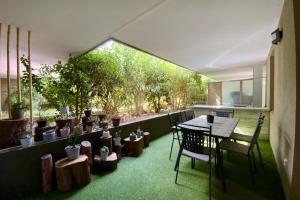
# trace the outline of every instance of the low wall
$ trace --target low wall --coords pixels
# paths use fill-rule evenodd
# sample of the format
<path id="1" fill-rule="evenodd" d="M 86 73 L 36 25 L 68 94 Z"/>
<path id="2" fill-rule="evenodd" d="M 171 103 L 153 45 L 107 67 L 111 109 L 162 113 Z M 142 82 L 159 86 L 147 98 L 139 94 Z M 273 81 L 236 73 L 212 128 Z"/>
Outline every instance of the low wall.
<path id="1" fill-rule="evenodd" d="M 213 110 L 234 110 L 234 117 L 238 118 L 240 119 L 238 124 L 235 130 L 235 132 L 241 133 L 249 135 L 253 135 L 257 122 L 258 117 L 260 112 L 262 112 L 265 116 L 265 118 L 263 126 L 261 130 L 260 137 L 260 139 L 269 139 L 269 109 L 265 108 L 245 107 L 236 107 L 214 106 L 200 105 L 196 105 L 191 108 L 194 110 L 196 116 L 211 114 Z"/>
<path id="2" fill-rule="evenodd" d="M 42 191 L 42 177 L 40 157 L 43 155 L 51 153 L 53 157 L 54 162 L 66 156 L 64 149 L 67 144 L 67 139 L 59 139 L 49 142 L 36 142 L 33 146 L 26 148 L 21 147 L 21 146 L 0 150 L 0 199 L 19 199 L 25 195 L 30 193 Z M 171 128 L 167 113 L 162 115 L 133 122 L 121 124 L 119 127 L 111 127 L 109 129 L 112 134 L 121 128 L 122 132 L 121 138 L 128 137 L 131 132 L 136 130 L 139 125 L 143 131 L 147 131 L 151 133 L 151 140 L 158 138 L 170 132 Z M 93 153 L 98 152 L 100 147 L 98 138 L 102 135 L 102 131 L 81 135 L 79 140 L 87 140 L 92 143 Z M 180 112 L 171 113 L 171 115 L 184 115 L 184 111 L 178 111 Z"/>

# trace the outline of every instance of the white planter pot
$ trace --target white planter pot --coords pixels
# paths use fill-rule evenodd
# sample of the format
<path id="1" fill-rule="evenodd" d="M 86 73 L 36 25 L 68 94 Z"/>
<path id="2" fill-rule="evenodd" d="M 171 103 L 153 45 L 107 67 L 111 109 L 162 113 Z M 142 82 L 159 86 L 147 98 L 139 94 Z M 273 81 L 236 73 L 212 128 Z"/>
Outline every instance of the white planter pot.
<path id="1" fill-rule="evenodd" d="M 64 128 L 60 129 L 60 131 L 61 137 L 66 138 L 70 136 L 70 128 Z"/>
<path id="2" fill-rule="evenodd" d="M 102 151 L 100 154 L 101 161 L 102 160 L 107 160 L 108 154 L 108 152 L 103 153 Z"/>
<path id="3" fill-rule="evenodd" d="M 110 136 L 110 132 L 108 131 L 103 131 L 102 137 L 103 136 L 105 138 L 111 137 Z"/>
<path id="4" fill-rule="evenodd" d="M 27 138 L 21 138 L 20 140 L 21 144 L 23 147 L 27 147 L 32 146 L 33 142 L 33 137 L 29 137 Z"/>
<path id="5" fill-rule="evenodd" d="M 61 114 L 67 114 L 68 116 L 69 112 L 69 107 L 67 106 L 63 106 L 62 108 L 61 106 L 60 113 Z"/>
<path id="6" fill-rule="evenodd" d="M 51 141 L 55 139 L 56 138 L 56 134 L 55 130 L 49 130 L 51 131 L 44 132 L 43 135 L 43 141 Z"/>
<path id="7" fill-rule="evenodd" d="M 80 151 L 80 145 L 78 144 L 74 146 L 76 147 L 74 148 L 75 147 L 68 145 L 70 146 L 65 147 L 65 149 L 67 156 L 69 160 L 73 160 L 79 157 Z"/>

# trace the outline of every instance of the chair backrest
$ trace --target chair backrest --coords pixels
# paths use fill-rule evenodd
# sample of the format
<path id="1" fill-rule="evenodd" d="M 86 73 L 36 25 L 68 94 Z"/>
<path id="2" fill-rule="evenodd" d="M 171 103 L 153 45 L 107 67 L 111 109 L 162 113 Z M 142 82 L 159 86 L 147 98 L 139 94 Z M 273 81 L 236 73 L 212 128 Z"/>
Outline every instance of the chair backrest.
<path id="1" fill-rule="evenodd" d="M 230 118 L 228 117 L 233 118 L 234 116 L 234 110 L 216 110 L 212 111 L 215 113 L 215 116 L 222 117 L 227 117 Z"/>
<path id="2" fill-rule="evenodd" d="M 187 110 L 183 113 L 185 113 L 185 117 L 186 121 L 190 120 L 195 118 L 195 115 L 193 110 Z"/>
<path id="3" fill-rule="evenodd" d="M 192 129 L 188 129 L 184 127 L 180 126 L 182 134 L 182 142 L 180 146 L 181 150 L 185 149 L 191 152 L 199 154 L 203 154 L 210 155 L 211 151 L 211 126 L 207 127 L 200 127 L 202 126 L 197 127 L 197 130 Z M 205 151 L 205 141 L 209 141 L 208 142 L 209 151 Z"/>
<path id="4" fill-rule="evenodd" d="M 265 115 L 264 116 L 261 112 L 258 119 L 257 125 L 254 132 L 249 148 L 248 153 L 250 152 L 256 143 L 261 131 L 262 126 L 263 126 Z"/>
<path id="5" fill-rule="evenodd" d="M 182 117 L 181 113 L 171 113 L 173 114 L 168 114 L 169 118 L 169 119 L 171 126 L 177 126 L 178 124 L 184 122 L 182 121 Z"/>

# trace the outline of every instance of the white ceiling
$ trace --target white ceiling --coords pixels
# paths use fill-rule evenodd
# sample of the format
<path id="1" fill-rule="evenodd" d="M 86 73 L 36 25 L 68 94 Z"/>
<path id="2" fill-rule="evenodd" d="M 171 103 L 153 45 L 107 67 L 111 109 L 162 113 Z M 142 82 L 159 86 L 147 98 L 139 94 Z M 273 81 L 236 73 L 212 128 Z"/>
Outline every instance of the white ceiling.
<path id="1" fill-rule="evenodd" d="M 180 65 L 197 71 L 206 72 L 240 66 L 250 66 L 265 61 L 271 45 L 270 33 L 276 28 L 284 0 L 156 0 L 83 0 L 28 0 L 24 1 L 18 0 L 0 0 L 0 21 L 2 26 L 1 55 L 1 73 L 3 74 L 6 65 L 5 42 L 7 24 L 12 24 L 14 29 L 18 25 L 22 30 L 22 43 L 23 51 L 26 51 L 26 30 L 32 30 L 32 59 L 35 64 L 47 63 L 51 64 L 60 59 L 66 59 L 70 53 L 78 55 L 87 51 L 111 37 Z M 12 41 L 11 51 L 14 51 L 14 41 Z M 16 40 L 14 34 L 12 40 Z"/>

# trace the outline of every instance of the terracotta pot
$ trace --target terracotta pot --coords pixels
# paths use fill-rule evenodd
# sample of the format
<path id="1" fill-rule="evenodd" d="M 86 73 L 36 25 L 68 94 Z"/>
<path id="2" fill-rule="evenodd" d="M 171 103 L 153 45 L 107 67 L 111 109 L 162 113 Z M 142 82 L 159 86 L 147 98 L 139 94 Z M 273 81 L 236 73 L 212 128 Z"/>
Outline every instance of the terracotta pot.
<path id="1" fill-rule="evenodd" d="M 114 117 L 113 116 L 112 121 L 113 126 L 119 126 L 121 118 L 119 117 Z"/>
<path id="2" fill-rule="evenodd" d="M 23 119 L 24 117 L 24 110 L 22 109 L 11 109 L 11 115 L 12 119 Z"/>

